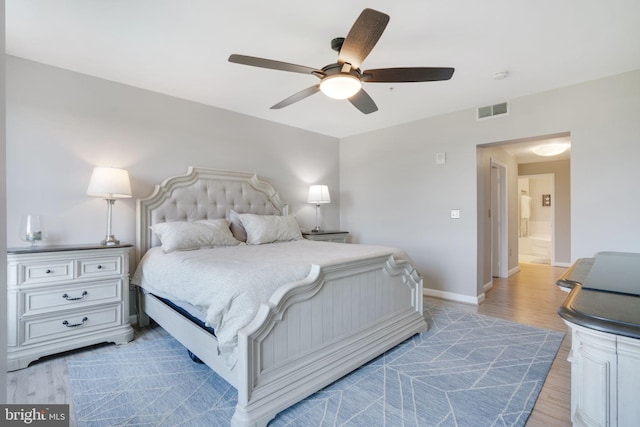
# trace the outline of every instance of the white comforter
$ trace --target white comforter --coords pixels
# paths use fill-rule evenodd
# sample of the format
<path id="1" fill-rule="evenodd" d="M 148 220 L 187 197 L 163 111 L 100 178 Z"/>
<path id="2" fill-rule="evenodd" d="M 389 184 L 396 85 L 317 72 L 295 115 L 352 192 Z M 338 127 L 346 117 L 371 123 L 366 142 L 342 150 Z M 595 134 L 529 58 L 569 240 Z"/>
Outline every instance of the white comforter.
<path id="1" fill-rule="evenodd" d="M 206 313 L 206 325 L 214 328 L 218 339 L 219 351 L 225 356 L 231 368 L 236 362 L 237 332 L 253 320 L 261 303 L 266 302 L 279 286 L 294 281 L 304 279 L 309 274 L 312 264 L 323 265 L 380 255 L 393 255 L 397 259 L 409 259 L 403 251 L 388 247 L 298 240 L 261 245 L 249 245 L 178 252 L 164 254 L 159 247 L 153 248 L 145 254 L 133 277 L 132 282 L 150 292 L 164 298 L 185 301 L 198 307 Z"/>

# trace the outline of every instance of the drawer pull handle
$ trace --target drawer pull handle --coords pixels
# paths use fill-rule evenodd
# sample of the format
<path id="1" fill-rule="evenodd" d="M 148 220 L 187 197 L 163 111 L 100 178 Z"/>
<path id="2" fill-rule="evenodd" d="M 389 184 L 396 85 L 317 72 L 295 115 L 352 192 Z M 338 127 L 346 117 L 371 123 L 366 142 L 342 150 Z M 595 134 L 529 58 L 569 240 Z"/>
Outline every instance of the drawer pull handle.
<path id="1" fill-rule="evenodd" d="M 81 296 L 72 298 L 67 295 L 66 293 L 62 295 L 63 298 L 68 301 L 75 301 L 83 299 L 84 297 L 88 295 L 88 293 L 87 291 L 83 291 Z"/>
<path id="2" fill-rule="evenodd" d="M 81 323 L 71 324 L 66 320 L 61 323 L 67 327 L 77 327 L 83 325 L 88 319 L 88 317 L 83 317 Z"/>
<path id="3" fill-rule="evenodd" d="M 50 269 L 48 269 L 44 272 L 47 274 L 51 274 L 53 271 Z"/>

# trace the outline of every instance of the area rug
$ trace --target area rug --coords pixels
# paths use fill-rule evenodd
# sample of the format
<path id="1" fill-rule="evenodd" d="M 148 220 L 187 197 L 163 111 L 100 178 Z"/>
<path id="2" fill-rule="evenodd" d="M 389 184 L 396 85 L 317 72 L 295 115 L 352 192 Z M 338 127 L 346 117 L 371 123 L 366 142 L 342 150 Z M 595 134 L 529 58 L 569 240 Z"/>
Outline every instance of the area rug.
<path id="1" fill-rule="evenodd" d="M 281 413 L 271 422 L 272 426 L 523 426 L 530 414 L 563 338 L 561 333 L 510 322 L 461 310 L 427 304 L 424 312 L 430 326 L 428 333 L 415 336 L 355 371 Z M 104 351 L 67 362 L 78 426 L 228 426 L 237 400 L 237 391 L 206 366 L 192 362 L 184 348 L 170 336 L 147 341 L 139 340 L 123 346 L 108 346 Z"/>

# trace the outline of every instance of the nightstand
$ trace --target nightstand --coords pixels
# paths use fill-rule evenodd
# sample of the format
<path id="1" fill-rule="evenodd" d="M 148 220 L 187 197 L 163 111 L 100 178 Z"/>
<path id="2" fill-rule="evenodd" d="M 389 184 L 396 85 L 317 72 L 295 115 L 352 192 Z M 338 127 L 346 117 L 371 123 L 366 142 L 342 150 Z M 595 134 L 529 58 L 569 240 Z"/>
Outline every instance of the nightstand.
<path id="1" fill-rule="evenodd" d="M 345 231 L 340 231 L 322 230 L 317 232 L 306 231 L 302 231 L 302 236 L 306 239 L 317 241 L 326 241 L 342 243 L 346 243 L 349 236 L 349 232 Z"/>
<path id="2" fill-rule="evenodd" d="M 133 339 L 133 330 L 129 323 L 129 251 L 132 245 L 124 244 L 115 246 L 87 245 L 62 245 L 27 248 L 11 248 L 7 250 L 8 273 L 7 280 L 7 314 L 8 318 L 7 353 L 7 367 L 9 371 L 25 368 L 40 357 L 102 342 L 126 343 Z"/>

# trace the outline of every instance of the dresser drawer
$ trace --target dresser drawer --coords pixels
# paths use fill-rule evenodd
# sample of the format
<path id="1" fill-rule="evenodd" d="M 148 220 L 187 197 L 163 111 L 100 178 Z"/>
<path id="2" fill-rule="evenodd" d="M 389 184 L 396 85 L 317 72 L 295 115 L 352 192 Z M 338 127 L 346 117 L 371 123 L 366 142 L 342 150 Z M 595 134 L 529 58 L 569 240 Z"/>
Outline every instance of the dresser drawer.
<path id="1" fill-rule="evenodd" d="M 106 257 L 86 258 L 82 258 L 78 259 L 78 278 L 96 278 L 101 276 L 114 275 L 118 275 L 123 273 L 123 269 L 122 256 L 104 256 Z"/>
<path id="2" fill-rule="evenodd" d="M 73 278 L 73 269 L 74 261 L 71 259 L 62 259 L 58 260 L 50 260 L 42 262 L 24 263 L 19 264 L 19 284 L 34 284 L 59 281 L 62 280 L 68 280 Z"/>
<path id="3" fill-rule="evenodd" d="M 121 304 L 97 308 L 90 310 L 83 310 L 61 313 L 54 316 L 21 319 L 23 335 L 22 345 L 29 345 L 44 341 L 51 341 L 60 338 L 65 338 L 73 335 L 86 333 L 110 327 L 115 327 L 122 324 L 122 307 Z"/>
<path id="4" fill-rule="evenodd" d="M 123 279 L 114 279 L 95 282 L 78 283 L 74 283 L 73 286 L 69 285 L 41 288 L 23 291 L 23 315 L 35 315 L 44 312 L 93 305 L 99 303 L 118 302 L 122 299 Z"/>

